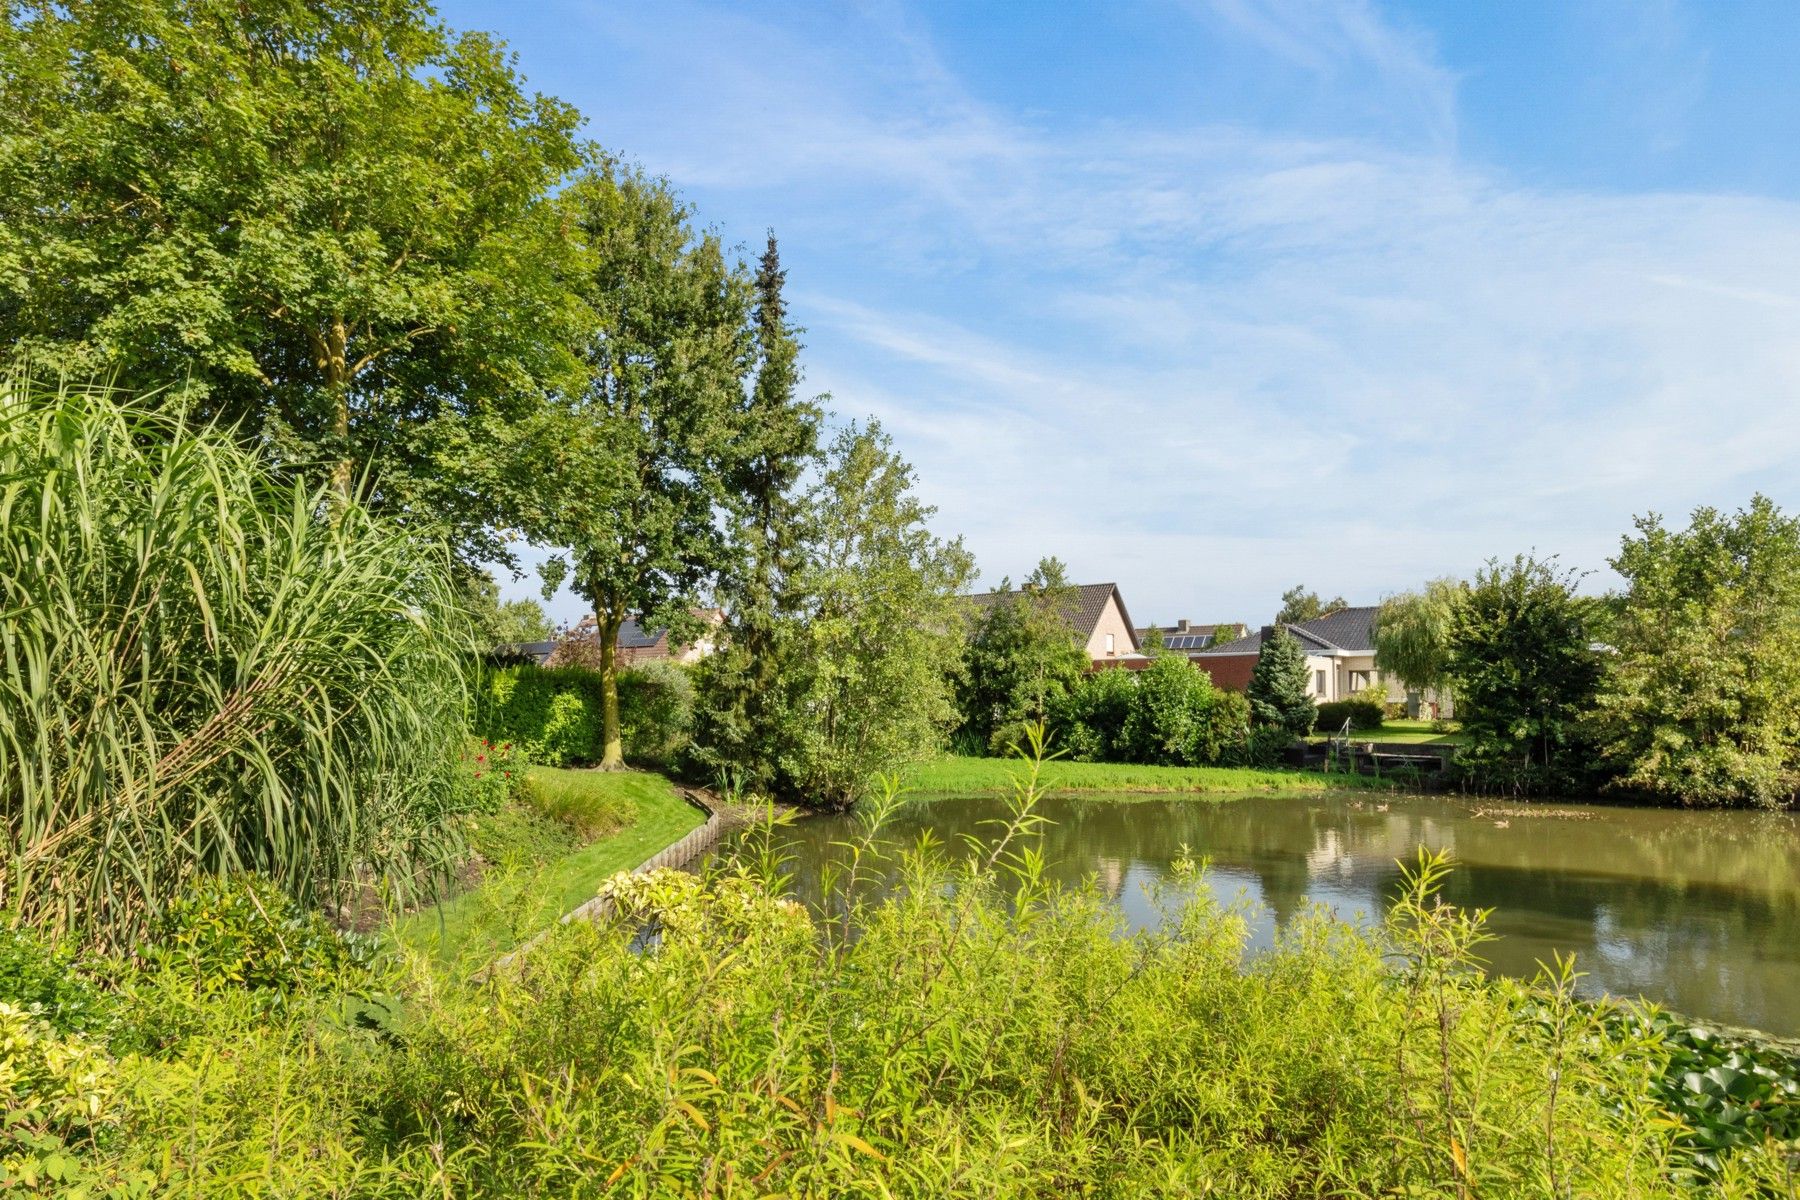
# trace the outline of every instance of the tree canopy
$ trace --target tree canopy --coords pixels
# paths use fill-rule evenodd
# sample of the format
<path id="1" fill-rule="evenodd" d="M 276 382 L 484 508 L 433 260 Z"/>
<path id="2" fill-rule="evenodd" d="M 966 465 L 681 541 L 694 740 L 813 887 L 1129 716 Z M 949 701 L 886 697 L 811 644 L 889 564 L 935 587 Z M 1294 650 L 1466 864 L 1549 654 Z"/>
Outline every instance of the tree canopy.
<path id="1" fill-rule="evenodd" d="M 1282 605 L 1275 618 L 1276 625 L 1297 624 L 1316 619 L 1326 613 L 1346 607 L 1347 601 L 1341 596 L 1323 601 L 1318 594 L 1307 589 L 1302 585 L 1297 585 L 1282 594 Z"/>
<path id="2" fill-rule="evenodd" d="M 548 197 L 579 163 L 578 116 L 568 105 L 523 91 L 508 56 L 487 36 L 449 33 L 420 2 L 272 4 L 219 0 L 148 0 L 128 6 L 20 0 L 0 27 L 0 339 L 73 371 L 112 371 L 135 384 L 183 380 L 201 413 L 225 420 L 287 470 L 323 477 L 372 508 L 444 529 L 468 560 L 501 558 L 519 471 L 510 457 L 515 427 L 574 366 L 567 339 L 581 317 L 563 276 L 568 254 Z"/>
<path id="3" fill-rule="evenodd" d="M 1010 744 L 1022 744 L 1025 725 L 1046 720 L 1051 705 L 1075 686 L 1091 665 L 1071 626 L 1070 610 L 1076 594 L 1061 560 L 1045 557 L 1015 592 L 1005 579 L 994 602 L 973 613 L 958 696 L 965 736 L 985 749 L 1003 752 Z"/>
<path id="4" fill-rule="evenodd" d="M 1456 693 L 1466 742 L 1458 757 L 1462 766 L 1482 785 L 1521 792 L 1582 789 L 1591 765 L 1584 729 L 1601 675 L 1600 658 L 1590 644 L 1595 605 L 1575 592 L 1580 575 L 1559 569 L 1554 559 L 1542 561 L 1522 555 L 1507 563 L 1492 560 L 1469 585 L 1465 599 L 1454 610 L 1447 675 Z"/>
<path id="5" fill-rule="evenodd" d="M 1614 786 L 1688 804 L 1792 804 L 1800 790 L 1800 523 L 1782 512 L 1766 497 L 1758 494 L 1747 508 L 1728 515 L 1710 507 L 1697 509 L 1685 530 L 1669 530 L 1655 513 L 1639 519 L 1611 565 L 1626 581 L 1607 632 L 1612 647 L 1596 723 L 1605 760 L 1618 772 Z"/>
<path id="6" fill-rule="evenodd" d="M 1375 665 L 1380 671 L 1398 679 L 1407 688 L 1421 690 L 1445 688 L 1455 611 L 1463 596 L 1463 585 L 1456 579 L 1442 578 L 1430 581 L 1420 591 L 1404 593 L 1386 598 L 1379 608 L 1374 629 Z"/>

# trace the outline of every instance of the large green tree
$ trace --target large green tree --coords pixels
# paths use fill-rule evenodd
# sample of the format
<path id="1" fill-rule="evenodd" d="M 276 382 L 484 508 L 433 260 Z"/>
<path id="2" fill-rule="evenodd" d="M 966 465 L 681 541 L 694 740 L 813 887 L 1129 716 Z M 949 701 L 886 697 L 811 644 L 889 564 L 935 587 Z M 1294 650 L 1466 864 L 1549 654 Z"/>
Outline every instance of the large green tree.
<path id="1" fill-rule="evenodd" d="M 580 286 L 592 325 L 581 345 L 585 379 L 553 423 L 559 435 L 543 450 L 537 523 L 551 543 L 568 549 L 544 566 L 546 593 L 567 579 L 593 607 L 603 692 L 603 768 L 623 766 L 617 692 L 619 629 L 630 616 L 667 628 L 678 642 L 698 632 L 690 611 L 729 563 L 722 515 L 729 480 L 740 459 L 742 380 L 750 358 L 749 281 L 726 257 L 715 236 L 691 229 L 689 211 L 664 183 L 611 163 L 601 163 L 563 197 L 571 234 L 582 256 Z"/>
<path id="2" fill-rule="evenodd" d="M 1020 743 L 1026 724 L 1046 720 L 1051 706 L 1074 687 L 1092 666 L 1070 620 L 1076 592 L 1060 559 L 1044 558 L 1016 591 L 1006 579 L 991 603 L 973 612 L 958 696 L 963 731 L 969 739 L 992 751 L 1004 751 L 1009 744 Z"/>
<path id="3" fill-rule="evenodd" d="M 727 617 L 721 651 L 709 657 L 700 672 L 702 716 L 696 732 L 696 758 L 715 769 L 732 771 L 753 788 L 768 788 L 767 760 L 753 748 L 775 737 L 782 637 L 802 600 L 796 582 L 805 549 L 805 499 L 801 485 L 807 468 L 818 461 L 822 409 L 819 401 L 799 396 L 799 330 L 789 322 L 784 294 L 786 276 L 772 232 L 755 274 L 753 322 L 755 374 L 737 430 L 735 461 L 728 465 L 726 498 L 732 536 L 731 564 L 717 589 Z"/>
<path id="4" fill-rule="evenodd" d="M 1324 600 L 1316 593 L 1309 590 L 1303 585 L 1297 585 L 1282 594 L 1282 605 L 1275 618 L 1275 623 L 1281 625 L 1301 623 L 1315 619 L 1329 612 L 1345 607 L 1347 603 L 1341 596 Z"/>
<path id="5" fill-rule="evenodd" d="M 808 494 L 811 535 L 797 585 L 805 598 L 784 653 L 783 717 L 776 750 L 782 791 L 801 802 L 837 807 L 852 805 L 873 785 L 876 776 L 937 750 L 956 717 L 951 678 L 957 665 L 952 640 L 958 627 L 958 594 L 972 577 L 973 561 L 958 539 L 945 542 L 927 526 L 933 512 L 913 494 L 914 474 L 876 423 L 847 427 L 833 440 L 823 478 Z"/>
<path id="6" fill-rule="evenodd" d="M 1277 627 L 1271 636 L 1263 641 L 1247 690 L 1252 719 L 1257 725 L 1282 729 L 1298 738 L 1311 732 L 1317 720 L 1317 704 L 1307 690 L 1307 670 L 1305 654 L 1298 640 L 1285 630 Z"/>
<path id="7" fill-rule="evenodd" d="M 1599 699 L 1597 725 L 1603 757 L 1617 773 L 1616 785 L 1680 803 L 1788 805 L 1800 794 L 1800 520 L 1784 515 L 1768 498 L 1758 494 L 1747 508 L 1729 516 L 1709 507 L 1696 510 L 1686 530 L 1669 530 L 1655 514 L 1640 518 L 1611 565 L 1626 581 L 1607 634 L 1614 652 Z"/>
<path id="8" fill-rule="evenodd" d="M 513 429 L 574 364 L 564 345 L 573 307 L 562 275 L 566 252 L 546 197 L 578 165 L 577 114 L 565 104 L 523 92 L 507 55 L 489 37 L 448 32 L 419 0 L 12 0 L 0 25 L 0 338 L 68 369 L 116 372 L 131 382 L 189 381 L 188 396 L 289 468 L 316 475 L 375 509 L 446 527 L 469 560 L 506 554 L 493 529 L 507 523 L 520 472 L 508 468 Z"/>
<path id="9" fill-rule="evenodd" d="M 1589 776 L 1590 748 L 1583 734 L 1601 675 L 1600 657 L 1591 645 L 1595 603 L 1575 593 L 1580 576 L 1560 570 L 1554 562 L 1519 556 L 1509 563 L 1491 561 L 1472 581 L 1463 600 L 1454 610 L 1447 674 L 1459 700 L 1459 714 L 1467 740 L 1457 760 L 1480 785 L 1525 793 L 1583 788 Z"/>
<path id="10" fill-rule="evenodd" d="M 1441 578 L 1427 582 L 1421 590 L 1389 596 L 1379 607 L 1374 630 L 1375 665 L 1382 673 L 1396 677 L 1404 687 L 1421 691 L 1446 688 L 1453 620 L 1465 590 L 1460 580 Z"/>
<path id="11" fill-rule="evenodd" d="M 477 648 L 484 649 L 547 640 L 553 635 L 552 623 L 539 602 L 529 598 L 502 601 L 498 583 L 490 573 L 466 580 L 467 608 L 473 625 Z"/>

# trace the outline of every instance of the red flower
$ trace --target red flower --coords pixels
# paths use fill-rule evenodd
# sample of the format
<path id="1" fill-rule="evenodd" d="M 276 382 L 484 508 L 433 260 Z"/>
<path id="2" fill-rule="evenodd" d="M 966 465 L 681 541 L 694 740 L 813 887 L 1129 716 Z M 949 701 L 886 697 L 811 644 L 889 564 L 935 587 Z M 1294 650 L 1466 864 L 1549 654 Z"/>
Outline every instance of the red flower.
<path id="1" fill-rule="evenodd" d="M 476 760 L 478 763 L 485 762 L 485 755 L 477 755 Z"/>
<path id="2" fill-rule="evenodd" d="M 481 776 L 482 772 L 476 771 L 474 774 L 474 778 L 479 779 Z"/>

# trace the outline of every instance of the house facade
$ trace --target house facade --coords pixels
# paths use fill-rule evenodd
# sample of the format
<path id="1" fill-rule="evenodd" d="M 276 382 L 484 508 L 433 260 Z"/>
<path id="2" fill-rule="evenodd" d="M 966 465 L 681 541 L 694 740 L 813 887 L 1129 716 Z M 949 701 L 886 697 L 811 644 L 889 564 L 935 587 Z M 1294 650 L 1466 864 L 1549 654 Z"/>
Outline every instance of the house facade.
<path id="1" fill-rule="evenodd" d="M 1112 582 L 1071 587 L 1064 614 L 1072 632 L 1084 647 L 1090 660 L 1096 667 L 1129 665 L 1136 660 L 1145 661 L 1136 629 L 1132 624 L 1117 585 Z M 978 614 L 987 608 L 1019 598 L 1023 594 L 1017 590 L 976 594 L 963 598 L 972 613 Z"/>
<path id="2" fill-rule="evenodd" d="M 1341 608 L 1313 620 L 1283 627 L 1299 642 L 1306 656 L 1309 695 L 1320 703 L 1351 698 L 1371 685 L 1384 688 L 1389 703 L 1404 704 L 1410 716 L 1451 718 L 1454 714 L 1450 698 L 1431 692 L 1411 692 L 1376 669 L 1373 637 L 1377 606 Z M 1217 687 L 1246 690 L 1264 640 L 1274 635 L 1272 625 L 1234 642 L 1192 654 L 1190 659 L 1209 674 Z"/>

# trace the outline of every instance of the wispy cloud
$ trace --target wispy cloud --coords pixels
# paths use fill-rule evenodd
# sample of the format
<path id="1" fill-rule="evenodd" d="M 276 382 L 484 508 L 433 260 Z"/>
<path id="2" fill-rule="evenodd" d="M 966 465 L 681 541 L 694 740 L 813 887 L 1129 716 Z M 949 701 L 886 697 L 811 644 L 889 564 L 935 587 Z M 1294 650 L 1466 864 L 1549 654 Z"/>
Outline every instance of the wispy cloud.
<path id="1" fill-rule="evenodd" d="M 1360 599 L 1533 546 L 1599 568 L 1634 512 L 1739 503 L 1757 486 L 1800 504 L 1790 467 L 1800 428 L 1800 335 L 1790 264 L 1800 260 L 1800 205 L 1729 194 L 1604 194 L 1528 185 L 1453 155 L 1455 82 L 1426 41 L 1360 1 L 1215 0 L 1199 10 L 1299 70 L 1380 83 L 1440 130 L 1432 142 L 1310 137 L 1246 126 L 1056 119 L 982 102 L 935 53 L 926 30 L 902 8 L 776 22 L 678 2 L 652 27 L 576 8 L 620 46 L 603 132 L 672 177 L 741 237 L 774 223 L 784 239 L 813 385 L 830 391 L 839 412 L 880 415 L 915 462 L 945 530 L 966 532 L 990 579 L 1024 573 L 1040 554 L 1059 553 L 1084 577 L 1118 579 L 1138 616 L 1263 619 L 1281 589 L 1299 580 Z"/>

